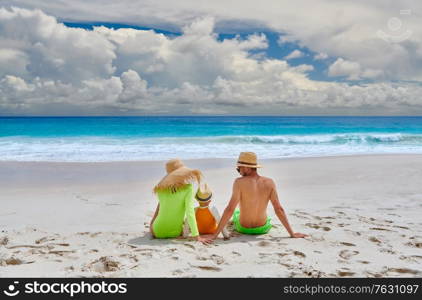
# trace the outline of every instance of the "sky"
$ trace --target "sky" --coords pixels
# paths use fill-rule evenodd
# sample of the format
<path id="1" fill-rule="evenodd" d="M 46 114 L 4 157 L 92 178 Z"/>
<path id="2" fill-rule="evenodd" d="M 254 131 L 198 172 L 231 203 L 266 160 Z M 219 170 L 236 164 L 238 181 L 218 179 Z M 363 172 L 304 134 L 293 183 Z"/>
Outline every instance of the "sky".
<path id="1" fill-rule="evenodd" d="M 363 1 L 301 0 L 290 1 L 278 0 L 206 1 L 192 0 L 170 1 L 96 0 L 84 1 L 0 0 L 0 115 L 268 115 L 422 115 L 422 2 L 406 0 Z"/>

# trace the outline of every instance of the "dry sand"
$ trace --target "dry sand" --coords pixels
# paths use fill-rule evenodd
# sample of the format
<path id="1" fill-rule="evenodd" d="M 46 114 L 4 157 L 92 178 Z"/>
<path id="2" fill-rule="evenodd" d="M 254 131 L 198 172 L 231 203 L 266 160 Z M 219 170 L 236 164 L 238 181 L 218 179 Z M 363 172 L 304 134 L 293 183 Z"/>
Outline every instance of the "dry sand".
<path id="1" fill-rule="evenodd" d="M 422 277 L 422 155 L 372 155 L 336 157 L 264 160 L 261 175 L 272 177 L 278 185 L 280 199 L 294 230 L 310 234 L 307 239 L 291 239 L 274 214 L 271 205 L 268 210 L 275 226 L 266 236 L 245 236 L 233 232 L 230 241 L 219 239 L 207 247 L 195 241 L 175 240 L 154 240 L 150 238 L 148 225 L 157 202 L 150 188 L 164 175 L 164 162 L 60 163 L 32 162 L 0 162 L 0 277 L 271 277 Z M 222 212 L 229 199 L 233 181 L 237 174 L 233 166 L 234 161 L 225 159 L 186 160 L 188 166 L 201 169 L 214 193 L 213 204 Z"/>

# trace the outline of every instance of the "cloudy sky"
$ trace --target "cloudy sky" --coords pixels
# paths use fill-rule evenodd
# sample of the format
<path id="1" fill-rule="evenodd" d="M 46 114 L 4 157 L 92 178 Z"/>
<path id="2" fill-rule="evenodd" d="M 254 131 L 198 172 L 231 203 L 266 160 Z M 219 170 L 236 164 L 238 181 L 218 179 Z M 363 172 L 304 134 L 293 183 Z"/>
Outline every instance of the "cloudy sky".
<path id="1" fill-rule="evenodd" d="M 277 0 L 188 1 L 78 0 L 67 1 L 17 0 L 0 0 L 0 115 L 145 115 L 166 114 L 175 115 L 208 114 L 252 115 L 259 114 L 282 115 L 422 115 L 422 2 L 415 0 L 354 1 L 336 0 L 291 1 Z"/>

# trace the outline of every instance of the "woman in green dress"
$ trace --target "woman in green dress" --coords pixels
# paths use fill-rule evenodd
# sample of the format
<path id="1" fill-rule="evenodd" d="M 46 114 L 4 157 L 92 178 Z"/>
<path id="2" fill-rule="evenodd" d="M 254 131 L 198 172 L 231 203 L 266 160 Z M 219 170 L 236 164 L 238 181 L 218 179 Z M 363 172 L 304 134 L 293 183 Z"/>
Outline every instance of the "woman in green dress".
<path id="1" fill-rule="evenodd" d="M 172 159 L 166 163 L 166 168 L 167 174 L 154 188 L 154 192 L 158 196 L 159 204 L 158 204 L 150 224 L 150 231 L 154 238 L 173 238 L 180 237 L 183 232 L 183 225 L 186 218 L 188 224 L 191 232 L 190 237 L 204 243 L 209 243 L 210 239 L 202 237 L 199 234 L 195 217 L 194 204 L 194 189 L 193 182 L 199 183 L 202 175 L 200 171 L 188 168 L 178 159 Z"/>

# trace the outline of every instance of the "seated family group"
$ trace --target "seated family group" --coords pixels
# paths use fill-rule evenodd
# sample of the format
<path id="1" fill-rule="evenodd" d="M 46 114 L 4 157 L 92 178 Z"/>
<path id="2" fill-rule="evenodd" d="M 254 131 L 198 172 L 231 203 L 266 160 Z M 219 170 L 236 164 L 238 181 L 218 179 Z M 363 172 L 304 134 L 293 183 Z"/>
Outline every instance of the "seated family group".
<path id="1" fill-rule="evenodd" d="M 235 167 L 241 176 L 234 181 L 231 198 L 221 217 L 215 207 L 211 207 L 212 193 L 208 186 L 202 182 L 202 175 L 200 171 L 188 168 L 178 159 L 173 159 L 167 162 L 166 167 L 167 175 L 153 188 L 158 197 L 159 203 L 150 224 L 150 230 L 153 237 L 158 238 L 175 238 L 179 237 L 194 238 L 203 243 L 211 243 L 221 232 L 226 240 L 231 236 L 225 226 L 233 215 L 233 227 L 237 232 L 245 234 L 265 234 L 272 228 L 271 221 L 266 212 L 270 201 L 277 216 L 292 238 L 301 238 L 307 235 L 300 233 L 295 233 L 288 222 L 286 214 L 279 201 L 274 180 L 258 175 L 257 168 L 262 167 L 258 164 L 256 154 L 252 152 L 241 152 Z M 194 198 L 198 201 L 199 206 L 194 209 Z M 194 192 L 194 183 L 198 183 L 198 190 Z"/>

